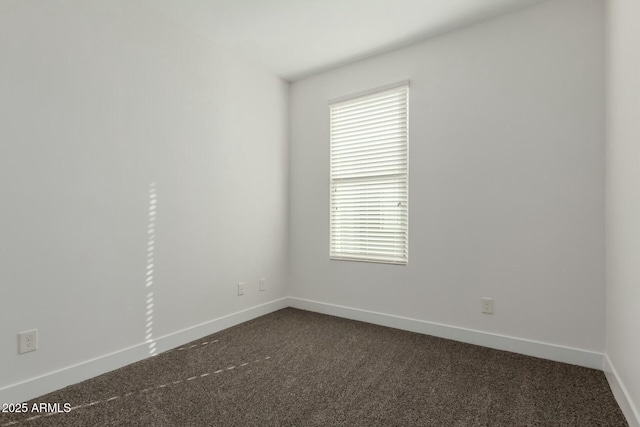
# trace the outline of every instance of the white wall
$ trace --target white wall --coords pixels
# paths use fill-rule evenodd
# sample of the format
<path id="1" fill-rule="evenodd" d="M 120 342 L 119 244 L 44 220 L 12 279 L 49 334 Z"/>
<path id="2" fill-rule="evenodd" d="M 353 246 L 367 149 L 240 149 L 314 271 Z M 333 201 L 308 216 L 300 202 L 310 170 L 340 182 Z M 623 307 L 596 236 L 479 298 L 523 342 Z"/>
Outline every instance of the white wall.
<path id="1" fill-rule="evenodd" d="M 291 89 L 290 284 L 293 297 L 433 322 L 601 353 L 605 345 L 604 228 L 604 4 L 598 0 L 564 0 L 545 3 L 405 48 L 293 83 Z M 329 150 L 328 99 L 410 78 L 410 257 L 408 267 L 329 261 Z M 480 297 L 489 296 L 495 298 L 495 315 L 480 314 Z"/>
<path id="2" fill-rule="evenodd" d="M 608 377 L 631 425 L 640 425 L 640 250 L 640 49 L 638 43 L 640 39 L 640 3 L 635 0 L 610 0 L 608 4 L 608 82 L 607 173 L 607 214 L 606 218 L 607 236 L 606 264 L 607 268 L 607 335 L 606 352 L 609 371 Z"/>
<path id="3" fill-rule="evenodd" d="M 152 335 L 153 339 L 286 296 L 287 263 L 288 84 L 127 0 L 94 2 L 61 0 L 2 2 L 0 17 L 0 389 L 24 381 L 144 343 L 147 329 L 147 293 L 153 291 Z M 152 288 L 146 287 L 150 183 L 155 183 L 158 203 Z M 16 333 L 37 327 L 40 347 L 36 352 L 18 356 Z M 246 295 L 237 297 L 236 282 L 247 281 Z M 267 277 L 267 292 L 258 292 L 258 278 Z M 1 396 L 8 400 L 24 398 L 8 390 Z M 119 364 L 132 362 L 125 357 Z"/>

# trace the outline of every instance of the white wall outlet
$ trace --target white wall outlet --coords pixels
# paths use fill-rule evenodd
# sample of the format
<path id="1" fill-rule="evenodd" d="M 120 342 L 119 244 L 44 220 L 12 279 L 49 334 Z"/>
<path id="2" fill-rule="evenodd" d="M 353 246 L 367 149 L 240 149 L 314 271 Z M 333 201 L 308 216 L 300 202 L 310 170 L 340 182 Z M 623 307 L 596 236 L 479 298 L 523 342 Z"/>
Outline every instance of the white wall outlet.
<path id="1" fill-rule="evenodd" d="M 238 296 L 244 295 L 244 282 L 240 282 L 239 284 L 238 282 Z"/>
<path id="2" fill-rule="evenodd" d="M 37 350 L 37 329 L 32 330 L 18 333 L 19 349 L 19 354 L 21 354 Z"/>
<path id="3" fill-rule="evenodd" d="M 491 314 L 495 313 L 494 312 L 494 303 L 493 298 L 483 297 L 481 298 L 482 306 L 482 313 Z"/>
<path id="4" fill-rule="evenodd" d="M 260 278 L 259 283 L 259 291 L 265 291 L 266 289 L 266 284 L 265 286 L 266 279 L 264 278 Z"/>

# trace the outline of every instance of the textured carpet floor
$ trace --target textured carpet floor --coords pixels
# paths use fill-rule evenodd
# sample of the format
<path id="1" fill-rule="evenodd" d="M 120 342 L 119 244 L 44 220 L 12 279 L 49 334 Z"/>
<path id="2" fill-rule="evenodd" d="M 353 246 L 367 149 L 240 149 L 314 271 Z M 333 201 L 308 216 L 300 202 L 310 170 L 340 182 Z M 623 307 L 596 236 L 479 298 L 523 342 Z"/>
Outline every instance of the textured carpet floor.
<path id="1" fill-rule="evenodd" d="M 44 396 L 27 403 L 69 403 L 73 409 L 67 413 L 54 414 L 36 413 L 0 415 L 0 426 L 247 426 L 599 426 L 627 426 L 602 372 L 589 369 L 293 309 L 285 309 L 223 331 L 184 346 Z"/>

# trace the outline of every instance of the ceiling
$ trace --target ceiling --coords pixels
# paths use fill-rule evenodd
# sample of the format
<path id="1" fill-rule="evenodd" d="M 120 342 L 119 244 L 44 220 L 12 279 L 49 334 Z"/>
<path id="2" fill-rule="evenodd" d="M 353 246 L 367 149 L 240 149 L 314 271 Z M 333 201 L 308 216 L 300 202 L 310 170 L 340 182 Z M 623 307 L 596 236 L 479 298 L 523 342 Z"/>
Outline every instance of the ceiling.
<path id="1" fill-rule="evenodd" d="M 233 50 L 268 69 L 286 80 L 292 81 L 333 67 L 409 44 L 463 26 L 547 0 L 139 0 L 144 4 L 210 39 L 217 44 Z"/>

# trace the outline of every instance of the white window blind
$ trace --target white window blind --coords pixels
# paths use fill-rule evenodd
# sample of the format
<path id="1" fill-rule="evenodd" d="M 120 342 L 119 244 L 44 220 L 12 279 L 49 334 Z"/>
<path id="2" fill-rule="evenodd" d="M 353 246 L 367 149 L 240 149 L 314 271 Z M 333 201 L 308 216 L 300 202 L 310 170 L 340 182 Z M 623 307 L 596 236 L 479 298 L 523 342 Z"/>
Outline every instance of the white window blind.
<path id="1" fill-rule="evenodd" d="M 406 83 L 353 98 L 330 102 L 330 259 L 387 263 L 407 265 L 408 260 L 408 105 L 409 85 Z"/>

